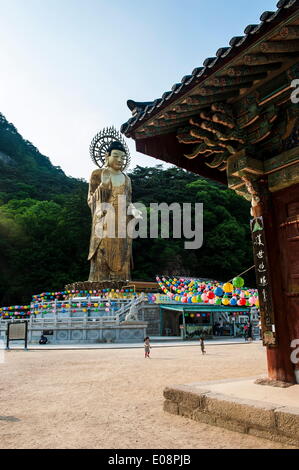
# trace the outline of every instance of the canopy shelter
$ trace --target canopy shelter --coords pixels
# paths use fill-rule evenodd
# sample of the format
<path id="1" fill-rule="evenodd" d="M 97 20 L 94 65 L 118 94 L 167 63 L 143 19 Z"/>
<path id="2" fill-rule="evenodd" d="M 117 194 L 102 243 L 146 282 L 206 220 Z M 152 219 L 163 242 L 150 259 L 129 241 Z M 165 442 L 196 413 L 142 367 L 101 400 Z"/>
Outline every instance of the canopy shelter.
<path id="1" fill-rule="evenodd" d="M 207 337 L 213 336 L 215 332 L 214 327 L 219 319 L 225 320 L 228 329 L 227 334 L 231 336 L 236 336 L 236 327 L 235 323 L 239 321 L 241 317 L 244 325 L 250 318 L 251 309 L 247 307 L 230 308 L 213 305 L 209 305 L 199 304 L 195 305 L 189 304 L 180 304 L 174 303 L 172 304 L 160 304 L 161 319 L 160 320 L 161 335 L 180 335 L 187 339 L 200 336 L 202 334 Z M 232 317 L 235 321 L 230 321 Z"/>
<path id="2" fill-rule="evenodd" d="M 183 304 L 183 305 L 173 303 L 175 304 L 168 305 L 170 304 L 160 304 L 160 307 L 166 310 L 173 310 L 181 312 L 192 311 L 196 311 L 207 312 L 211 311 L 215 312 L 219 312 L 223 313 L 232 311 L 235 312 L 247 314 L 251 313 L 250 312 L 250 308 L 248 307 L 243 307 L 245 308 L 239 307 L 228 307 L 230 308 L 218 306 L 205 305 L 195 304 L 197 305 L 187 304 Z"/>
<path id="3" fill-rule="evenodd" d="M 150 102 L 127 101 L 133 116 L 121 127 L 122 132 L 136 141 L 136 150 L 211 179 L 222 182 L 252 203 L 251 225 L 263 331 L 263 340 L 267 348 L 269 379 L 293 383 L 299 380 L 299 364 L 292 363 L 291 356 L 295 342 L 299 337 L 299 145 L 298 141 L 299 125 L 298 85 L 299 71 L 299 0 L 279 0 L 276 11 L 262 13 L 259 24 L 247 25 L 244 36 L 233 37 L 228 46 L 219 48 L 215 56 L 206 59 L 202 67 L 198 67 L 158 98 Z"/>

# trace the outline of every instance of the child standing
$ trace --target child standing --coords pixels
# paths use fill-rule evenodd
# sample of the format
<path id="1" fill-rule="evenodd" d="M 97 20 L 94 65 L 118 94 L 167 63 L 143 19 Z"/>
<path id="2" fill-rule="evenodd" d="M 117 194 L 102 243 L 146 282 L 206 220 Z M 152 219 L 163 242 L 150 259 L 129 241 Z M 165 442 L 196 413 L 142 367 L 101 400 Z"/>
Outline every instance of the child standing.
<path id="1" fill-rule="evenodd" d="M 206 354 L 204 341 L 204 337 L 202 335 L 200 338 L 200 343 L 202 354 Z"/>
<path id="2" fill-rule="evenodd" d="M 144 339 L 145 358 L 150 358 L 150 348 L 151 348 L 150 344 L 150 340 L 148 336 Z"/>

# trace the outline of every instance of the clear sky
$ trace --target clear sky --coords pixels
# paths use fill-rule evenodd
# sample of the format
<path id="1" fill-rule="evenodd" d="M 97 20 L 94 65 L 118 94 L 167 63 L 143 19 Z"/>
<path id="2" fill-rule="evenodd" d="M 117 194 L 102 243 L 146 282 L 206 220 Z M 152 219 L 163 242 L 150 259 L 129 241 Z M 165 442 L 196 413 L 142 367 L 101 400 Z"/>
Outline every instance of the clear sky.
<path id="1" fill-rule="evenodd" d="M 150 101 L 159 97 L 185 75 L 190 74 L 194 68 L 202 65 L 204 59 L 215 55 L 218 48 L 227 46 L 231 37 L 241 35 L 247 25 L 259 23 L 259 16 L 266 10 L 275 11 L 277 0 L 151 0 L 146 2 L 141 0 L 0 0 L 0 112 L 15 125 L 24 138 L 30 141 L 56 165 L 60 165 L 67 175 L 88 179 L 94 165 L 89 156 L 89 145 L 94 135 L 104 127 L 114 125 L 118 128 L 132 116 L 126 105 L 127 98 L 139 101 Z M 150 166 L 161 162 L 136 152 L 134 142 L 130 138 L 128 142 L 132 158 L 131 168 L 137 164 Z"/>

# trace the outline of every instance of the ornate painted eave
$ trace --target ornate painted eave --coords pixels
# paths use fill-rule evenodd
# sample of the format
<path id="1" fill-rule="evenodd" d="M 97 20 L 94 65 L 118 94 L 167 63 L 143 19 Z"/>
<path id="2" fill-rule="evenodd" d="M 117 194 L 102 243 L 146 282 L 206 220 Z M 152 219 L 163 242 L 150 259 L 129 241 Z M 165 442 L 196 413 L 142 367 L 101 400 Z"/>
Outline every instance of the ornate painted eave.
<path id="1" fill-rule="evenodd" d="M 288 113 L 288 120 L 297 121 L 296 110 L 285 104 L 290 99 L 292 79 L 299 77 L 298 68 L 299 44 L 299 0 L 278 1 L 276 12 L 263 12 L 260 24 L 246 26 L 244 36 L 232 38 L 228 47 L 222 47 L 217 51 L 216 56 L 205 60 L 203 66 L 194 69 L 191 75 L 187 75 L 160 98 L 148 103 L 137 103 L 131 100 L 127 103 L 134 116 L 120 128 L 126 136 L 134 138 L 138 151 L 174 164 L 207 177 L 226 182 L 227 159 L 244 148 L 251 149 L 256 155 L 256 145 L 261 159 L 269 150 L 269 139 L 271 139 L 271 146 L 276 153 L 284 150 L 278 146 L 283 138 L 288 138 L 290 134 L 282 117 Z"/>

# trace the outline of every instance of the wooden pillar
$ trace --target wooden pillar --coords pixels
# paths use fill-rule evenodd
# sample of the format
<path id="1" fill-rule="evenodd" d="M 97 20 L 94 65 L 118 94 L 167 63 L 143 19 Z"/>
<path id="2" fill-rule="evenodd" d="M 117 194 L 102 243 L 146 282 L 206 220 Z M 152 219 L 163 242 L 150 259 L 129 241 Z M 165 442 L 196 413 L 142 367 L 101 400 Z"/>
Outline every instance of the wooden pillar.
<path id="1" fill-rule="evenodd" d="M 244 155 L 231 157 L 228 162 L 228 175 L 229 187 L 252 202 L 251 216 L 255 219 L 252 225 L 253 239 L 255 243 L 260 232 L 266 246 L 267 271 L 266 276 L 270 288 L 265 293 L 269 298 L 269 302 L 263 302 L 261 298 L 262 287 L 258 284 L 264 337 L 264 343 L 267 351 L 268 373 L 269 381 L 279 381 L 292 384 L 299 383 L 299 360 L 292 353 L 299 344 L 299 157 L 299 149 L 297 147 L 271 159 L 262 165 L 257 161 Z M 261 280 L 257 258 L 255 250 L 255 260 L 257 279 Z M 264 229 L 260 231 L 257 224 L 255 234 L 253 228 L 260 219 Z M 267 314 L 272 320 L 269 324 L 265 327 Z M 273 334 L 271 339 L 271 326 Z"/>
<path id="2" fill-rule="evenodd" d="M 264 223 L 268 254 L 269 269 L 271 274 L 271 283 L 277 345 L 273 347 L 267 346 L 268 375 L 270 380 L 277 380 L 290 383 L 296 383 L 295 374 L 295 364 L 292 363 L 291 358 L 292 349 L 291 344 L 293 340 L 299 338 L 299 240 L 299 232 L 297 227 L 298 238 L 292 242 L 288 237 L 288 226 L 284 225 L 288 220 L 288 211 L 291 204 L 297 200 L 299 210 L 299 184 L 282 190 L 276 193 L 270 194 L 266 201 L 264 201 Z M 297 269 L 297 279 L 296 276 L 296 267 Z"/>
<path id="3" fill-rule="evenodd" d="M 295 184 L 272 194 L 272 199 L 271 210 L 269 214 L 268 244 L 270 248 L 271 271 L 273 272 L 273 293 L 275 310 L 278 332 L 278 347 L 272 350 L 268 348 L 267 354 L 268 360 L 269 378 L 293 383 L 296 381 L 295 376 L 295 370 L 299 370 L 299 363 L 295 364 L 291 362 L 292 342 L 299 339 L 299 184 Z"/>

